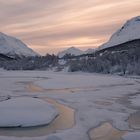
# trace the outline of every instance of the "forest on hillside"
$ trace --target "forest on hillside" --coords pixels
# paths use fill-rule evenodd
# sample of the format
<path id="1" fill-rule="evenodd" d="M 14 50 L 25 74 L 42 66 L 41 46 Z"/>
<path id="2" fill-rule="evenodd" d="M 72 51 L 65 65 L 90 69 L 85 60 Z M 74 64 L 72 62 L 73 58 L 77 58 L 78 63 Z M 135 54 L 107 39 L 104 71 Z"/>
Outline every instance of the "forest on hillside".
<path id="1" fill-rule="evenodd" d="M 96 53 L 91 55 L 75 57 L 74 56 L 66 55 L 63 59 L 59 59 L 57 56 L 48 54 L 46 56 L 26 57 L 19 59 L 3 61 L 0 62 L 0 67 L 5 69 L 8 70 L 46 70 L 55 68 L 56 71 L 60 71 L 66 68 L 67 67 L 69 72 L 74 72 L 78 71 L 87 72 L 93 73 L 92 72 L 98 73 L 113 74 L 125 75 L 126 74 L 136 75 L 140 75 L 140 47 L 130 47 L 129 49 L 123 50 L 124 49 L 119 50 L 103 51 L 105 52 Z M 60 61 L 64 61 L 66 63 L 60 63 Z"/>

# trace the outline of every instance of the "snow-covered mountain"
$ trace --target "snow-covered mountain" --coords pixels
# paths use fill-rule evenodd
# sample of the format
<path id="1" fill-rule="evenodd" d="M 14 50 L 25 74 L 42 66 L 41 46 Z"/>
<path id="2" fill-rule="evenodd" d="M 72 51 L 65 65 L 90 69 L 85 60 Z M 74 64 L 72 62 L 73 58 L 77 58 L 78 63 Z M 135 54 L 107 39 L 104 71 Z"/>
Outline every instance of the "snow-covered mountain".
<path id="1" fill-rule="evenodd" d="M 129 20 L 116 32 L 112 35 L 108 42 L 104 44 L 98 48 L 100 50 L 115 46 L 123 43 L 137 39 L 140 39 L 140 16 L 136 16 L 138 17 L 135 17 Z"/>
<path id="2" fill-rule="evenodd" d="M 61 58 L 65 56 L 66 54 L 70 54 L 76 56 L 84 54 L 84 52 L 83 51 L 79 49 L 74 47 L 71 47 L 67 49 L 58 53 L 58 57 Z"/>
<path id="3" fill-rule="evenodd" d="M 91 54 L 95 52 L 95 49 L 92 49 L 90 48 L 88 49 L 83 53 L 87 54 Z"/>
<path id="4" fill-rule="evenodd" d="M 18 39 L 15 38 L 11 36 L 9 36 L 3 33 L 0 33 L 0 54 L 5 54 L 5 55 L 14 57 L 16 56 L 20 57 L 25 56 L 25 57 L 30 56 L 34 56 L 39 55 L 31 49 L 26 46 L 23 42 Z"/>

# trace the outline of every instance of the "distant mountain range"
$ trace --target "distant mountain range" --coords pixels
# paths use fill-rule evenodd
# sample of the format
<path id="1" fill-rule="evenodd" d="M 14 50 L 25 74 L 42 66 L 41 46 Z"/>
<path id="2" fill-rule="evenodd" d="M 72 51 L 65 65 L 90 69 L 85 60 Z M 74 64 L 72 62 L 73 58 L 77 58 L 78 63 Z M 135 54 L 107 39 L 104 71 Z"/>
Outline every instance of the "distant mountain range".
<path id="1" fill-rule="evenodd" d="M 9 36 L 3 33 L 0 33 L 0 54 L 1 54 L 11 57 L 23 57 L 23 56 L 25 57 L 30 56 L 34 56 L 39 55 L 31 49 L 26 46 L 28 45 L 26 45 L 21 41 L 20 40 L 15 38 L 11 36 Z"/>
<path id="2" fill-rule="evenodd" d="M 94 49 L 89 49 L 85 51 L 83 51 L 75 47 L 71 47 L 67 49 L 58 53 L 59 58 L 61 58 L 65 56 L 66 55 L 79 56 L 80 55 L 92 53 L 94 52 Z"/>
<path id="3" fill-rule="evenodd" d="M 94 52 L 105 50 L 112 48 L 114 49 L 118 48 L 120 49 L 125 46 L 127 49 L 127 46 L 140 46 L 140 15 L 129 20 L 118 30 L 112 35 L 108 42 L 105 43 L 95 50 L 96 49 L 89 49 L 85 51 L 83 51 L 77 48 L 73 47 L 71 47 L 65 50 L 58 53 L 59 58 L 61 58 L 65 56 L 67 54 L 75 56 L 83 55 L 87 54 L 91 54 Z M 33 56 L 37 56 L 38 54 L 28 47 L 21 41 L 20 40 L 13 37 L 7 35 L 3 33 L 0 33 L 0 53 L 3 58 L 2 59 L 4 58 L 4 55 L 8 57 L 24 57 Z"/>
<path id="4" fill-rule="evenodd" d="M 85 52 L 80 50 L 80 49 L 74 47 L 68 48 L 68 49 L 58 53 L 58 55 L 60 58 L 67 54 L 75 55 L 76 56 L 84 54 L 90 54 L 96 51 L 96 52 L 100 51 L 98 52 L 110 49 L 112 50 L 116 49 L 114 50 L 121 50 L 121 48 L 124 49 L 124 46 L 126 50 L 129 45 L 129 48 L 133 46 L 137 47 L 139 46 L 140 48 L 140 16 L 136 16 L 138 17 L 135 17 L 129 20 L 118 30 L 112 35 L 108 42 L 107 42 L 100 46 L 95 50 L 93 49 L 89 49 L 86 51 Z"/>
<path id="5" fill-rule="evenodd" d="M 68 54 L 73 55 L 75 56 L 80 55 L 84 53 L 83 51 L 79 49 L 74 47 L 71 47 L 58 53 L 59 58 L 61 58 L 65 56 L 66 55 L 70 55 Z"/>

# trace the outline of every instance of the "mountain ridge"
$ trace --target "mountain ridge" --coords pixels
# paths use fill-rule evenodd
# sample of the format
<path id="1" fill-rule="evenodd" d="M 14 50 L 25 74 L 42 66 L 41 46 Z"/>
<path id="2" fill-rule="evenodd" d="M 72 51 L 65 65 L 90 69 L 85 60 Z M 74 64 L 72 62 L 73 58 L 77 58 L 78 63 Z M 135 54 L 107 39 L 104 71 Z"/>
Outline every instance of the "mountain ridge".
<path id="1" fill-rule="evenodd" d="M 74 55 L 75 56 L 80 55 L 84 53 L 83 51 L 75 47 L 71 47 L 69 48 L 68 48 L 58 53 L 58 57 L 61 58 L 65 56 L 67 54 Z"/>
<path id="2" fill-rule="evenodd" d="M 123 26 L 114 33 L 112 35 L 109 40 L 98 48 L 98 50 L 100 50 L 115 46 L 122 44 L 126 42 L 132 41 L 133 40 L 140 39 L 140 16 L 136 16 L 138 17 L 134 17 L 127 21 L 126 22 Z"/>
<path id="3" fill-rule="evenodd" d="M 14 57 L 21 57 L 26 56 L 24 57 L 33 56 L 37 56 L 38 54 L 30 48 L 24 43 L 20 40 L 16 38 L 5 34 L 1 32 L 0 33 L 0 53 L 11 57 L 11 56 Z"/>

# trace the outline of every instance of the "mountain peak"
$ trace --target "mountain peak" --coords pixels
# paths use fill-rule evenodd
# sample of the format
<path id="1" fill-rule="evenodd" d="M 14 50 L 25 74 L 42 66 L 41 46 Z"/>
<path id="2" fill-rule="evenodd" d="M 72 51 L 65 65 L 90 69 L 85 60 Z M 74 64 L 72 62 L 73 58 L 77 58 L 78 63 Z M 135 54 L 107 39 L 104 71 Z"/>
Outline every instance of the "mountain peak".
<path id="1" fill-rule="evenodd" d="M 73 46 L 69 48 L 67 49 L 77 49 L 77 48 Z"/>
<path id="2" fill-rule="evenodd" d="M 34 56 L 39 55 L 31 49 L 27 47 L 27 45 L 25 44 L 20 40 L 11 36 L 5 34 L 1 32 L 0 33 L 0 53 L 3 54 L 7 55 L 8 56 L 16 56 L 20 57 L 25 56 L 25 57 L 30 56 Z"/>
<path id="3" fill-rule="evenodd" d="M 90 48 L 86 50 L 85 53 L 86 54 L 90 54 L 95 52 L 95 49 L 94 48 Z"/>
<path id="4" fill-rule="evenodd" d="M 101 49 L 103 49 L 117 45 L 130 41 L 137 39 L 140 39 L 140 16 L 136 16 L 138 17 L 134 17 L 129 20 L 117 31 L 112 35 L 108 42 L 99 47 L 99 51 Z"/>
<path id="5" fill-rule="evenodd" d="M 140 22 L 140 16 L 136 16 L 138 17 L 134 17 L 127 21 L 128 22 Z"/>
<path id="6" fill-rule="evenodd" d="M 140 27 L 140 16 L 136 16 L 138 17 L 135 17 L 127 21 L 121 28 L 121 29 L 118 30 L 117 35 L 120 35 L 118 34 L 124 32 L 122 31 L 128 28 L 130 28 L 130 26 L 134 26 L 132 27 L 135 28 L 137 27 L 138 24 Z M 136 26 L 136 27 L 135 27 L 135 26 Z"/>
<path id="7" fill-rule="evenodd" d="M 72 47 L 69 48 L 65 50 L 58 53 L 58 56 L 61 58 L 65 56 L 66 54 L 70 54 L 75 56 L 80 55 L 84 53 L 83 51 L 77 48 L 72 46 Z"/>

